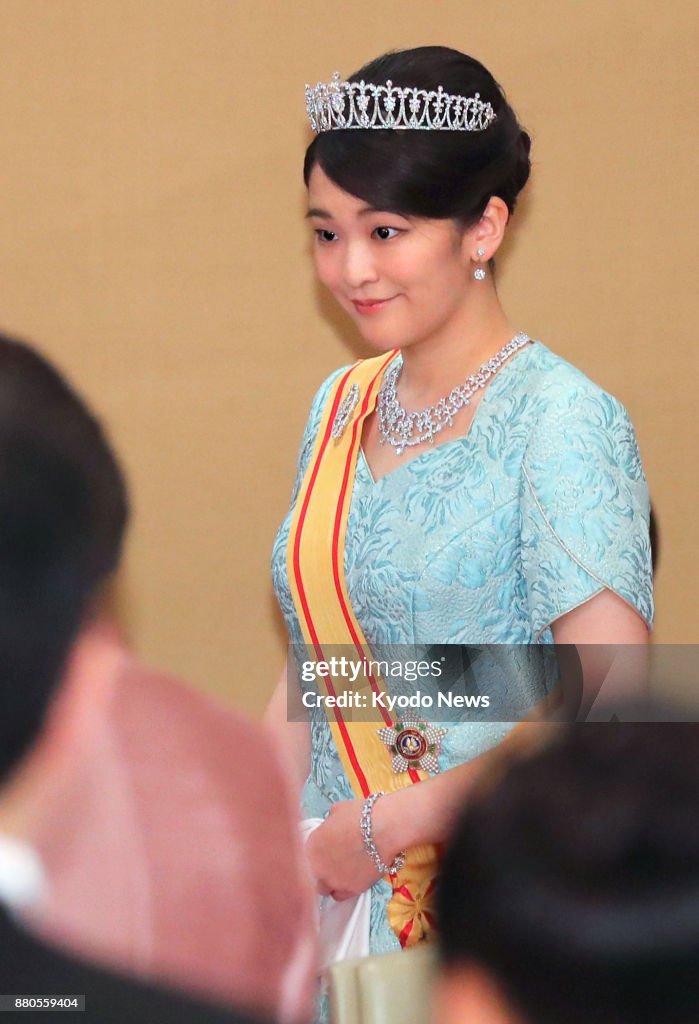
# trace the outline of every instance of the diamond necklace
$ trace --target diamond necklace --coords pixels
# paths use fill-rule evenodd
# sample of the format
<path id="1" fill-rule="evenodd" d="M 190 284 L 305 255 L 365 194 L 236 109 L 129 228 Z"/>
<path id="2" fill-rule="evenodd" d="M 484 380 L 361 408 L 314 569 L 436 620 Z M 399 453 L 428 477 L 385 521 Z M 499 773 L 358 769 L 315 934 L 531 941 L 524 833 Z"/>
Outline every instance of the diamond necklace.
<path id="1" fill-rule="evenodd" d="M 434 404 L 416 412 L 409 412 L 402 407 L 398 398 L 396 388 L 403 364 L 401 356 L 385 372 L 377 400 L 378 425 L 381 445 L 388 442 L 399 457 L 406 448 L 414 447 L 425 442 L 434 443 L 434 439 L 444 428 L 453 424 L 456 414 L 469 403 L 475 392 L 484 387 L 488 381 L 511 355 L 531 340 L 527 334 L 520 332 L 464 382 L 454 387 L 448 395 Z"/>

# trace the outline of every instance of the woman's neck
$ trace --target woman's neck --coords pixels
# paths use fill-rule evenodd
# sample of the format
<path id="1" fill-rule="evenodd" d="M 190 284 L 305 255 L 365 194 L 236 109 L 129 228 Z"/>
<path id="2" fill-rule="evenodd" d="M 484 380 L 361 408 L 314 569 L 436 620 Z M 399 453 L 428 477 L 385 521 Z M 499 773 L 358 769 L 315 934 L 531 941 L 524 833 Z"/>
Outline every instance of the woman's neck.
<path id="1" fill-rule="evenodd" d="M 418 408 L 438 400 L 477 369 L 508 342 L 516 332 L 506 316 L 491 281 L 469 288 L 468 298 L 449 321 L 435 334 L 402 350 L 403 366 L 400 382 L 401 399 L 409 407 Z M 476 286 L 480 291 L 473 295 Z"/>

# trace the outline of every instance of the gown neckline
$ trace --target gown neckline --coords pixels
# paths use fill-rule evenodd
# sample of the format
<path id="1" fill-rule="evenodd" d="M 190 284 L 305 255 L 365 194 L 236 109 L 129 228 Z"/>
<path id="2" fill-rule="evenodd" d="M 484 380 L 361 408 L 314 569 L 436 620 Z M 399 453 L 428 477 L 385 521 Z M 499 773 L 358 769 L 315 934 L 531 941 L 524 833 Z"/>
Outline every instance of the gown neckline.
<path id="1" fill-rule="evenodd" d="M 513 363 L 517 362 L 523 355 L 525 351 L 533 349 L 541 344 L 534 339 L 530 339 L 529 343 L 524 346 L 510 358 L 494 376 L 490 382 L 485 388 L 481 399 L 476 408 L 466 433 L 434 445 L 429 445 L 416 455 L 406 461 L 400 463 L 393 469 L 377 478 L 374 475 L 365 454 L 363 444 L 359 449 L 359 455 L 371 484 L 373 488 L 377 488 L 386 480 L 394 476 L 414 463 L 421 462 L 430 456 L 434 456 L 441 450 L 469 443 L 474 431 L 484 416 L 481 412 L 482 408 L 490 405 L 489 397 L 496 384 L 503 376 L 507 377 L 508 371 Z"/>

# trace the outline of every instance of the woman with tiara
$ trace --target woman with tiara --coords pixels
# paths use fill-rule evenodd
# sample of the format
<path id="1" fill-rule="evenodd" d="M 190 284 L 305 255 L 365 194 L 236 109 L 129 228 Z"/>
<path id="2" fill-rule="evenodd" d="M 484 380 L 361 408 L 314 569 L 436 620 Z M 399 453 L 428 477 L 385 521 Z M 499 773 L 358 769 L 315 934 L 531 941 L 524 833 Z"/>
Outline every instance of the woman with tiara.
<path id="1" fill-rule="evenodd" d="M 304 168 L 317 274 L 377 355 L 331 374 L 315 395 L 303 440 L 291 508 L 278 533 L 273 554 L 274 585 L 294 645 L 320 659 L 331 644 L 371 652 L 402 645 L 646 644 L 653 614 L 647 490 L 632 425 L 621 403 L 544 345 L 512 325 L 496 294 L 494 261 L 530 170 L 530 141 L 496 81 L 481 63 L 450 48 L 424 47 L 380 56 L 349 77 L 307 88 L 307 110 L 316 136 L 308 148 Z M 513 728 L 510 722 L 465 722 L 442 728 L 419 712 L 402 720 L 384 710 L 380 724 L 353 722 L 337 707 L 311 719 L 308 743 L 294 739 L 295 752 L 305 780 L 303 813 L 324 822 L 307 839 L 308 857 L 320 891 L 340 901 L 370 890 L 370 952 L 396 950 L 426 939 L 434 925 L 431 907 L 439 846 L 485 757 Z M 287 714 L 285 673 L 267 715 L 282 735 Z M 381 694 L 389 682 L 370 672 L 366 691 Z M 528 707 L 545 694 L 530 693 Z"/>

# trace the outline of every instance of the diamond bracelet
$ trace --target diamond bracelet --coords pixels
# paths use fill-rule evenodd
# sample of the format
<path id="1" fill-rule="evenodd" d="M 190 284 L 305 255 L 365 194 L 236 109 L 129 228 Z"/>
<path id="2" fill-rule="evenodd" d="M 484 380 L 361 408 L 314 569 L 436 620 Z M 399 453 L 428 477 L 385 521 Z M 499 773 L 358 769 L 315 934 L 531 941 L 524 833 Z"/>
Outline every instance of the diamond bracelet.
<path id="1" fill-rule="evenodd" d="M 383 790 L 371 794 L 366 798 L 363 804 L 360 819 L 360 830 L 363 842 L 367 852 L 374 862 L 381 875 L 395 876 L 403 866 L 407 855 L 405 851 L 398 854 L 391 865 L 384 864 L 374 841 L 372 833 L 372 818 L 373 806 L 378 799 L 386 794 Z"/>

